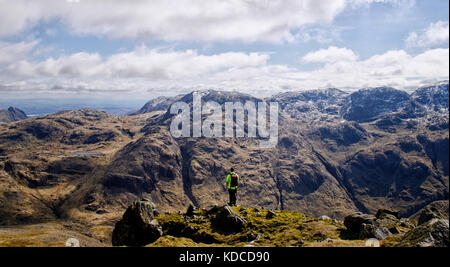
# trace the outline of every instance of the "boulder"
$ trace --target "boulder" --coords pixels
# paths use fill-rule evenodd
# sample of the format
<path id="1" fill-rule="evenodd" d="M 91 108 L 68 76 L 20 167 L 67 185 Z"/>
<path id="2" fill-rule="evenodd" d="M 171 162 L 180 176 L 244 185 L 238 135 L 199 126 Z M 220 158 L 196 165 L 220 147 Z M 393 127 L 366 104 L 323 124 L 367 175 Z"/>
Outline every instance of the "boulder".
<path id="1" fill-rule="evenodd" d="M 434 218 L 425 223 L 422 224 L 408 232 L 404 236 L 398 246 L 413 247 L 449 247 L 449 221 L 445 219 Z"/>
<path id="2" fill-rule="evenodd" d="M 347 230 L 350 235 L 355 237 L 359 237 L 364 224 L 367 225 L 373 225 L 375 222 L 376 217 L 372 215 L 365 214 L 359 213 L 355 213 L 345 217 L 344 222 L 345 227 L 346 226 Z"/>
<path id="3" fill-rule="evenodd" d="M 219 207 L 214 207 L 207 213 L 211 215 L 211 226 L 221 231 L 230 233 L 235 232 L 240 232 L 244 227 L 247 221 L 238 215 L 230 206 L 226 205 Z"/>
<path id="4" fill-rule="evenodd" d="M 186 211 L 185 216 L 189 217 L 193 217 L 194 215 L 194 211 L 195 209 L 193 205 L 191 204 L 190 204 Z"/>
<path id="5" fill-rule="evenodd" d="M 275 217 L 276 215 L 274 211 L 270 210 L 268 210 L 266 217 L 266 219 L 271 219 Z"/>
<path id="6" fill-rule="evenodd" d="M 116 223 L 115 227 L 112 234 L 112 244 L 115 246 L 144 246 L 157 240 L 162 234 L 162 229 L 158 222 L 158 221 L 153 218 L 159 214 L 154 204 L 146 198 L 139 201 L 135 201 L 132 205 L 128 207 L 120 221 Z"/>
<path id="7" fill-rule="evenodd" d="M 371 224 L 362 224 L 361 229 L 359 233 L 359 237 L 360 239 L 377 238 L 375 239 L 381 240 L 393 234 L 387 229 L 383 227 L 379 227 L 375 225 Z"/>

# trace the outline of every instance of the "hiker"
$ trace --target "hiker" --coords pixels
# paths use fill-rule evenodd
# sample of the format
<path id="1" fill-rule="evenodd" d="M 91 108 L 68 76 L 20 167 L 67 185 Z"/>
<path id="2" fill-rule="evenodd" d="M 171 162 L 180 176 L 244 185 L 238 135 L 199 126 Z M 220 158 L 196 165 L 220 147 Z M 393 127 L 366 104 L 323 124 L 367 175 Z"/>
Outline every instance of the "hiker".
<path id="1" fill-rule="evenodd" d="M 239 179 L 239 175 L 238 175 L 234 172 L 234 168 L 231 168 L 230 172 L 227 176 L 226 181 L 226 187 L 228 188 L 229 194 L 229 205 L 232 206 L 236 206 L 236 198 L 237 190 Z"/>

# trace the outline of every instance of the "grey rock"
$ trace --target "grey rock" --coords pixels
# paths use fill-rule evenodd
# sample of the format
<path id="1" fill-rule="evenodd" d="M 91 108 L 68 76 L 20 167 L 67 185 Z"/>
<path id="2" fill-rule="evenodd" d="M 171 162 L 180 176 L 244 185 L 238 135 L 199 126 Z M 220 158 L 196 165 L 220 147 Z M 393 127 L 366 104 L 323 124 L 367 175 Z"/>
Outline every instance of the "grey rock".
<path id="1" fill-rule="evenodd" d="M 276 216 L 275 212 L 274 212 L 271 210 L 269 210 L 266 216 L 266 219 L 271 219 L 275 217 Z"/>
<path id="2" fill-rule="evenodd" d="M 360 213 L 357 213 L 346 216 L 344 220 L 344 224 L 351 235 L 357 237 L 355 236 L 360 236 L 360 233 L 363 229 L 363 225 L 373 225 L 375 222 L 376 217 L 372 215 L 364 214 Z"/>
<path id="3" fill-rule="evenodd" d="M 363 224 L 361 230 L 359 234 L 359 238 L 362 239 L 375 238 L 379 240 L 381 240 L 393 234 L 388 230 L 388 229 L 380 227 L 378 227 L 372 224 Z"/>
<path id="4" fill-rule="evenodd" d="M 239 216 L 230 206 L 226 205 L 221 207 L 215 207 L 207 213 L 211 214 L 211 223 L 213 227 L 219 230 L 230 233 L 243 231 L 242 230 L 246 224 L 246 220 Z"/>
<path id="5" fill-rule="evenodd" d="M 147 200 L 143 200 L 139 201 L 135 201 L 132 205 L 128 207 L 120 221 L 116 224 L 112 234 L 112 244 L 115 246 L 144 246 L 157 240 L 162 234 L 162 229 L 157 220 L 154 219 L 159 213 L 153 203 Z"/>
<path id="6" fill-rule="evenodd" d="M 379 227 L 390 228 L 398 226 L 402 223 L 401 222 L 398 218 L 393 215 L 389 214 L 383 214 L 380 218 L 376 219 L 375 224 L 376 225 Z"/>

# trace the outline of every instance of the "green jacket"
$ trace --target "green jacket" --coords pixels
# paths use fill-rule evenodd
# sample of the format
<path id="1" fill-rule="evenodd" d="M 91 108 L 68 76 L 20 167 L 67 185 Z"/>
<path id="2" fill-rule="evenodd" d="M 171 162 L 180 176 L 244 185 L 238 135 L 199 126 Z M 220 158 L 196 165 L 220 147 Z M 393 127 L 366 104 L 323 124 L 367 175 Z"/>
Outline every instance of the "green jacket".
<path id="1" fill-rule="evenodd" d="M 228 189 L 235 189 L 238 187 L 236 186 L 237 187 L 233 187 L 229 186 L 231 185 L 231 176 L 232 174 L 236 174 L 237 176 L 237 181 L 239 184 L 239 174 L 238 176 L 235 172 L 231 172 L 233 173 L 228 174 L 226 180 L 226 184 Z"/>

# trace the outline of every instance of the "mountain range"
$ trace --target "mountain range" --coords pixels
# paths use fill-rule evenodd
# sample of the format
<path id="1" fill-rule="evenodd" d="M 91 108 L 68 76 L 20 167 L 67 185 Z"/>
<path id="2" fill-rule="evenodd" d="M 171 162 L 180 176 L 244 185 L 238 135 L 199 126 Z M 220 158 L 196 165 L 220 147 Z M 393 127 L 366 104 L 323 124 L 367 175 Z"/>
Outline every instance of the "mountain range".
<path id="1" fill-rule="evenodd" d="M 174 138 L 168 129 L 173 117 L 168 110 L 175 101 L 192 103 L 193 93 L 171 97 L 162 97 L 149 101 L 141 109 L 126 116 L 117 116 L 91 109 L 64 111 L 48 115 L 29 118 L 13 115 L 18 121 L 0 124 L 0 225 L 49 222 L 55 220 L 68 220 L 90 225 L 112 225 L 119 220 L 125 209 L 136 199 L 148 198 L 166 212 L 184 210 L 190 203 L 198 207 L 208 207 L 227 203 L 225 177 L 230 167 L 234 167 L 242 178 L 238 193 L 238 204 L 269 209 L 300 211 L 311 216 L 327 215 L 338 220 L 353 212 L 374 213 L 381 208 L 395 209 L 406 218 L 431 202 L 449 199 L 449 133 L 448 127 L 449 89 L 448 80 L 435 84 L 419 88 L 411 94 L 389 87 L 367 88 L 350 93 L 334 88 L 281 93 L 264 99 L 237 92 L 202 91 L 203 101 L 215 101 L 222 105 L 226 102 L 262 101 L 279 103 L 279 139 L 276 148 L 260 148 L 256 138 Z M 11 114 L 22 114 L 18 111 L 8 109 Z"/>

